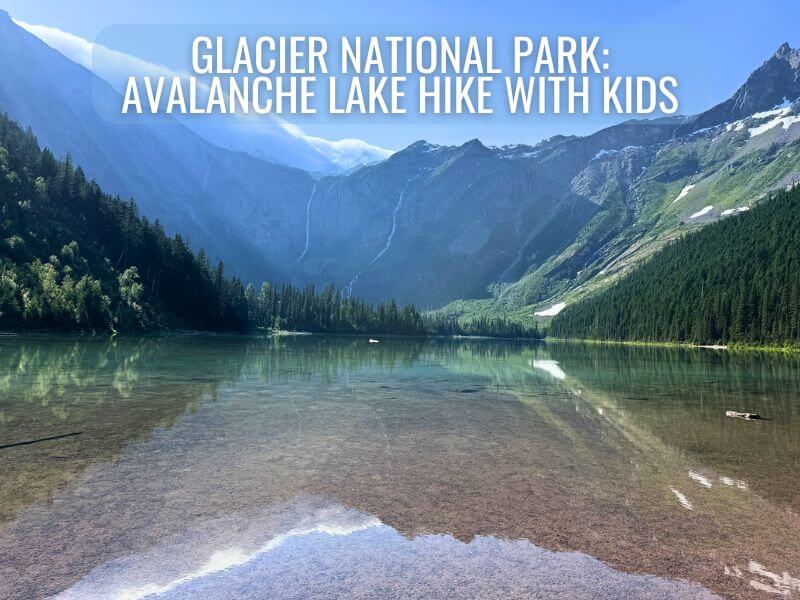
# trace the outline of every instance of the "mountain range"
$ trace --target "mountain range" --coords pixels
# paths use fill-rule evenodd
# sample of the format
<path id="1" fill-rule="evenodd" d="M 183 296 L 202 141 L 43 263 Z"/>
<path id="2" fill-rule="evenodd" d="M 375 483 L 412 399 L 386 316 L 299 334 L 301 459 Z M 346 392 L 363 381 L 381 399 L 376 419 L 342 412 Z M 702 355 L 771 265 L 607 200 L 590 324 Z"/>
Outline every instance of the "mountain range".
<path id="1" fill-rule="evenodd" d="M 315 172 L 340 172 L 362 164 L 387 158 L 393 152 L 358 139 L 329 140 L 305 134 L 300 128 L 273 115 L 207 115 L 202 118 L 194 118 L 188 115 L 177 115 L 182 124 L 216 146 L 239 151 L 270 161 Z M 86 68 L 120 94 L 124 92 L 129 76 L 171 77 L 184 75 L 165 67 L 51 27 L 30 24 L 15 18 L 14 23 L 37 37 L 70 60 Z"/>
<path id="2" fill-rule="evenodd" d="M 124 125 L 109 122 L 98 114 L 97 104 L 119 105 L 118 91 L 84 67 L 71 61 L 0 12 L 0 57 L 5 75 L 0 82 L 0 111 L 28 127 L 59 156 L 68 153 L 105 189 L 125 197 L 133 196 L 146 217 L 158 218 L 169 232 L 182 232 L 192 244 L 225 261 L 227 270 L 247 279 L 336 285 L 371 301 L 389 297 L 461 316 L 500 314 L 548 319 L 565 306 L 603 289 L 683 233 L 751 207 L 772 190 L 800 181 L 800 52 L 785 44 L 753 72 L 731 98 L 698 115 L 625 122 L 583 137 L 557 136 L 534 145 L 488 147 L 474 139 L 460 146 L 438 146 L 421 140 L 387 158 L 342 172 L 326 173 L 289 167 L 232 144 L 215 143 L 174 119 L 141 118 Z"/>

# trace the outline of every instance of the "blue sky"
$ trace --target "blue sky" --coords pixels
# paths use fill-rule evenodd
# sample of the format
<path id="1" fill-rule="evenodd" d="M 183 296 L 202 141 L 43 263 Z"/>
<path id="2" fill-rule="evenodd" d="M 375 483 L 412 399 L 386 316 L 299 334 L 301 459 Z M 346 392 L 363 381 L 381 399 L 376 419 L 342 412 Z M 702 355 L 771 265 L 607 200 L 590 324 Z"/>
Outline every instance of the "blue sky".
<path id="1" fill-rule="evenodd" d="M 79 2 L 32 0 L 0 0 L 0 6 L 22 21 L 53 27 L 177 69 L 186 69 L 183 41 L 178 45 L 170 27 L 140 29 L 120 26 L 139 24 L 178 25 L 233 25 L 223 30 L 231 34 L 244 22 L 252 32 L 253 24 L 298 26 L 311 25 L 329 32 L 371 34 L 384 28 L 424 30 L 431 33 L 492 35 L 508 39 L 517 33 L 534 36 L 568 34 L 599 35 L 611 52 L 612 74 L 675 75 L 679 81 L 680 112 L 686 114 L 700 111 L 726 98 L 785 40 L 795 47 L 800 46 L 800 31 L 796 24 L 796 1 L 710 1 L 662 2 L 656 4 L 628 1 L 613 2 L 459 1 L 404 0 L 403 4 L 363 0 L 346 2 L 249 0 L 234 2 L 140 0 L 136 2 L 109 0 L 83 0 Z M 443 117 L 433 122 L 409 116 L 382 122 L 376 119 L 350 119 L 342 124 L 297 120 L 307 133 L 331 138 L 356 137 L 396 150 L 419 138 L 438 143 L 458 143 L 477 137 L 489 144 L 532 143 L 555 134 L 587 134 L 621 119 L 595 114 L 587 116 L 509 116 L 500 114 L 489 117 Z"/>

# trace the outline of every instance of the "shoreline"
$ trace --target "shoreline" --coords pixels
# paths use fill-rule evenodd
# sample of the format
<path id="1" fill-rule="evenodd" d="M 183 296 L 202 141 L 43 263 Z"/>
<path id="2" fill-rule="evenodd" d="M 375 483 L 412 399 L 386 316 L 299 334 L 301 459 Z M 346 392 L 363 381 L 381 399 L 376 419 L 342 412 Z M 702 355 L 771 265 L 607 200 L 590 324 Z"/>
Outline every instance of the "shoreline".
<path id="1" fill-rule="evenodd" d="M 95 339 L 110 339 L 122 337 L 129 338 L 141 337 L 196 336 L 216 336 L 269 339 L 274 338 L 303 337 L 316 336 L 362 338 L 405 339 L 440 339 L 463 340 L 493 340 L 544 343 L 545 338 L 520 338 L 468 335 L 447 335 L 439 334 L 417 335 L 406 335 L 394 333 L 354 332 L 322 332 L 291 330 L 267 331 L 219 331 L 168 329 L 159 330 L 111 332 L 99 331 L 69 331 L 36 329 L 38 330 L 22 330 L 0 331 L 0 338 L 27 337 L 49 337 L 53 336 Z"/>
<path id="2" fill-rule="evenodd" d="M 275 332 L 254 331 L 240 332 L 234 331 L 174 330 L 164 330 L 117 332 L 80 331 L 36 330 L 0 331 L 0 338 L 23 337 L 47 337 L 52 336 L 96 339 L 126 337 L 196 336 L 219 336 L 261 338 L 275 338 L 323 336 L 361 338 L 365 337 L 389 339 L 447 339 L 456 341 L 465 340 L 489 340 L 534 343 L 572 343 L 592 345 L 607 345 L 641 347 L 675 348 L 729 352 L 762 352 L 788 354 L 800 354 L 800 344 L 792 345 L 762 345 L 733 343 L 725 344 L 696 344 L 687 342 L 623 340 L 605 340 L 582 338 L 560 338 L 556 337 L 534 338 L 517 338 L 486 336 L 452 335 L 433 334 L 427 335 L 410 335 L 361 332 L 323 332 L 282 330 Z"/>
<path id="3" fill-rule="evenodd" d="M 666 341 L 662 342 L 629 340 L 605 340 L 574 338 L 560 338 L 548 337 L 542 340 L 546 342 L 577 343 L 599 345 L 615 345 L 641 347 L 651 347 L 674 348 L 710 350 L 732 352 L 742 351 L 751 352 L 763 352 L 793 354 L 800 353 L 800 345 L 789 345 L 785 346 L 730 343 L 726 345 L 712 344 L 697 344 L 685 342 Z"/>

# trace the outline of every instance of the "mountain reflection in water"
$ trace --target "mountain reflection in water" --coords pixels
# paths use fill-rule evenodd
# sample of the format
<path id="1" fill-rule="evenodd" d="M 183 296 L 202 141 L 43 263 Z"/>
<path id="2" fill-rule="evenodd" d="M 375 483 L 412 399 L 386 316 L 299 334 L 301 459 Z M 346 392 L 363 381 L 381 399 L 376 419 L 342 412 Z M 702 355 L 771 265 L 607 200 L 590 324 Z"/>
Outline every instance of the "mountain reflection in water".
<path id="1" fill-rule="evenodd" d="M 147 339 L 0 338 L 0 444 L 82 430 L 79 436 L 0 450 L 0 598 L 147 596 L 268 597 L 426 595 L 569 597 L 696 597 L 709 591 L 730 596 L 800 594 L 800 498 L 797 485 L 800 460 L 800 364 L 794 357 L 699 350 L 489 341 L 389 340 L 370 345 L 366 339 L 312 337 L 272 340 L 218 336 L 182 336 Z M 770 419 L 753 423 L 724 417 L 725 410 L 757 411 Z"/>
<path id="2" fill-rule="evenodd" d="M 448 535 L 428 534 L 408 539 L 373 516 L 315 499 L 302 499 L 263 514 L 231 515 L 179 535 L 140 555 L 123 557 L 96 569 L 72 587 L 57 596 L 60 600 L 94 598 L 127 598 L 133 600 L 156 596 L 182 598 L 279 597 L 289 595 L 306 598 L 345 595 L 420 595 L 440 597 L 468 597 L 485 595 L 487 589 L 502 597 L 537 596 L 572 598 L 623 597 L 658 598 L 679 597 L 712 598 L 713 594 L 696 585 L 616 571 L 598 560 L 576 552 L 556 553 L 537 548 L 526 541 L 509 541 L 480 536 L 465 544 Z"/>

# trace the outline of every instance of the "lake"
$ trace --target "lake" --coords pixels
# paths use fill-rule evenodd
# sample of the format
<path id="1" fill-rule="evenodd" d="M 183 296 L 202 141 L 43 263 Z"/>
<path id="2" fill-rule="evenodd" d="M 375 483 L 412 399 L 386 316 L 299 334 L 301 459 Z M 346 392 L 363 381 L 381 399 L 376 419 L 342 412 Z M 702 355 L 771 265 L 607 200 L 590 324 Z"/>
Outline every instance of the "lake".
<path id="1" fill-rule="evenodd" d="M 475 340 L 408 339 L 305 336 L 275 338 L 189 335 L 109 340 L 77 337 L 11 336 L 0 338 L 0 466 L 0 598 L 274 598 L 389 597 L 680 598 L 800 596 L 800 358 L 789 355 L 697 349 Z M 751 422 L 724 416 L 726 409 L 757 413 L 767 418 Z"/>

